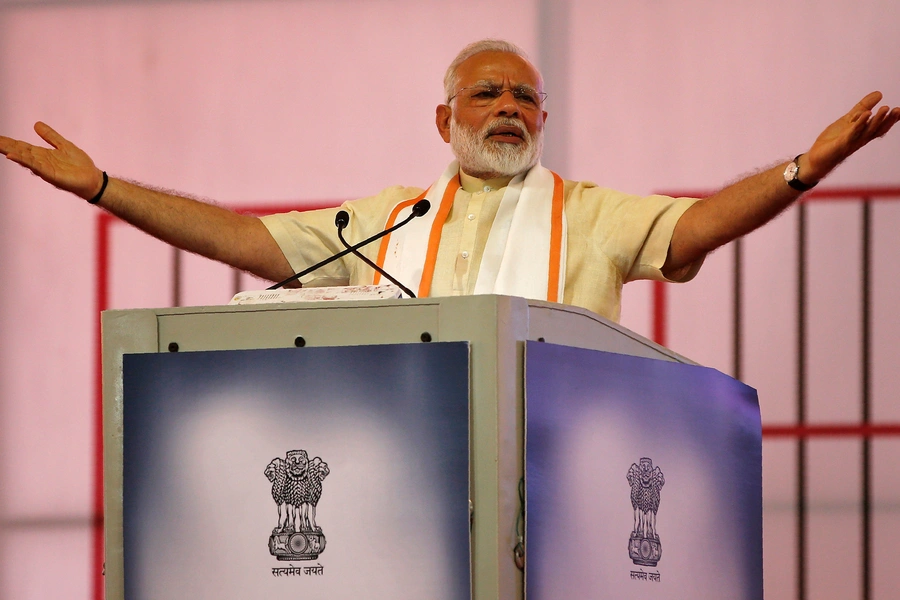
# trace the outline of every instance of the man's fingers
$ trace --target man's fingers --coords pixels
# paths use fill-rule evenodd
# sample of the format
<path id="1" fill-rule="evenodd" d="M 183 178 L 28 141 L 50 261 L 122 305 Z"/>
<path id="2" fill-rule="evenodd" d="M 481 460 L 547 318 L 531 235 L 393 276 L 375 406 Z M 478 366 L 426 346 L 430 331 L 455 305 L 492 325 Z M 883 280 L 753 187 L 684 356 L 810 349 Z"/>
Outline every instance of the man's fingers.
<path id="1" fill-rule="evenodd" d="M 887 114 L 882 123 L 875 130 L 873 134 L 873 139 L 884 136 L 900 119 L 900 108 L 894 108 L 891 112 Z"/>
<path id="2" fill-rule="evenodd" d="M 13 161 L 34 171 L 40 169 L 43 162 L 38 152 L 35 152 L 36 148 L 30 144 L 20 143 L 16 149 L 7 156 Z"/>
<path id="3" fill-rule="evenodd" d="M 38 162 L 35 157 L 29 154 L 23 154 L 11 152 L 5 156 L 7 159 L 24 167 L 36 174 L 38 173 L 39 167 Z"/>
<path id="4" fill-rule="evenodd" d="M 2 138 L 0 141 L 0 148 L 7 159 L 29 169 L 36 173 L 43 172 L 54 168 L 51 159 L 51 150 L 45 148 L 9 138 Z"/>
<path id="5" fill-rule="evenodd" d="M 849 140 L 855 141 L 861 138 L 866 131 L 870 121 L 872 113 L 867 110 L 854 115 L 850 122 L 850 127 L 846 134 Z"/>
<path id="6" fill-rule="evenodd" d="M 858 110 L 869 111 L 873 109 L 883 97 L 883 94 L 879 91 L 873 91 L 864 97 L 851 112 Z"/>
<path id="7" fill-rule="evenodd" d="M 867 125 L 866 132 L 867 135 L 874 137 L 875 132 L 881 128 L 888 116 L 890 110 L 887 106 L 882 106 L 869 121 Z"/>
<path id="8" fill-rule="evenodd" d="M 34 126 L 34 130 L 39 136 L 53 147 L 57 149 L 69 142 L 62 136 L 48 125 L 39 121 Z"/>
<path id="9" fill-rule="evenodd" d="M 16 140 L 4 136 L 0 136 L 0 154 L 7 155 L 15 150 L 16 146 L 20 143 Z"/>
<path id="10" fill-rule="evenodd" d="M 4 145 L 0 141 L 0 146 L 2 146 L 2 152 L 8 159 L 27 167 L 26 161 L 27 162 L 30 155 L 27 145 L 21 142 L 17 142 L 13 139 L 10 144 Z"/>
<path id="11" fill-rule="evenodd" d="M 865 128 L 858 132 L 854 132 L 854 136 L 864 144 L 887 133 L 900 117 L 900 109 L 896 108 L 892 109 L 886 106 L 882 106 L 878 111 L 865 122 Z"/>
<path id="12" fill-rule="evenodd" d="M 5 153 L 6 159 L 16 163 L 24 167 L 28 167 L 28 165 L 23 162 L 22 158 L 16 154 L 11 152 L 6 154 Z"/>

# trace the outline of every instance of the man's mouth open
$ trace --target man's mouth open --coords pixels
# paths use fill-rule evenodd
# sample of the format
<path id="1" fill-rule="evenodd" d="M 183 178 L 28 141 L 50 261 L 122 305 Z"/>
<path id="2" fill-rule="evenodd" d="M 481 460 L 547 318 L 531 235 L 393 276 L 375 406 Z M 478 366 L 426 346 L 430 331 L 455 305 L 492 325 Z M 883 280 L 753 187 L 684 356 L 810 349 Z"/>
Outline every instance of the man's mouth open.
<path id="1" fill-rule="evenodd" d="M 495 141 L 510 143 L 520 143 L 524 141 L 524 134 L 520 128 L 513 126 L 502 126 L 491 129 L 487 137 L 492 140 Z"/>

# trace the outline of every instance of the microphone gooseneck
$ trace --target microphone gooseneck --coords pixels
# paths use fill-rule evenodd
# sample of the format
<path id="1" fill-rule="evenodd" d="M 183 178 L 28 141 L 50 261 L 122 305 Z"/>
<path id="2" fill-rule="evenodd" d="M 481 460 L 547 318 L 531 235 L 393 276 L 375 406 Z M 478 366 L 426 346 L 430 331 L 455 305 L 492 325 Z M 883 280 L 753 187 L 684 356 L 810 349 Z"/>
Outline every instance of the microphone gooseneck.
<path id="1" fill-rule="evenodd" d="M 349 213 L 342 210 L 337 213 L 335 220 L 338 238 L 342 244 L 356 256 L 387 279 L 396 285 L 411 298 L 416 298 L 416 296 L 410 289 L 405 286 L 379 266 L 357 250 L 350 246 L 344 237 L 342 231 L 349 223 Z M 413 210 L 413 216 L 422 216 L 417 214 L 414 205 Z"/>
<path id="2" fill-rule="evenodd" d="M 318 269 L 387 235 L 405 225 L 414 219 L 427 213 L 430 208 L 430 201 L 423 199 L 413 205 L 411 214 L 403 220 L 355 245 L 346 247 L 346 249 L 329 257 L 322 261 L 267 288 L 269 290 L 274 290 L 299 279 L 305 275 Z M 349 212 L 341 210 L 335 217 L 335 224 L 342 230 L 349 222 Z M 347 222 L 342 226 L 338 223 L 339 218 L 343 221 L 342 213 L 346 215 Z M 404 287 L 382 272 L 387 278 L 395 283 L 405 291 L 408 291 Z M 415 296 L 410 293 L 411 298 Z"/>

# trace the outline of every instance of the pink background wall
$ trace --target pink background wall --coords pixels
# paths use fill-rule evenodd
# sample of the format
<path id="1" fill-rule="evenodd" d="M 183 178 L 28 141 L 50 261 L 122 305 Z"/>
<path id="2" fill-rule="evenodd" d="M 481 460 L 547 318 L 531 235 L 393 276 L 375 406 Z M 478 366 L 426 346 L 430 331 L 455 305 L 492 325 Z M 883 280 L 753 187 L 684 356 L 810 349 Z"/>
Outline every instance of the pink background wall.
<path id="1" fill-rule="evenodd" d="M 546 165 L 571 179 L 588 179 L 631 192 L 715 189 L 745 173 L 805 151 L 819 132 L 869 91 L 880 88 L 892 104 L 900 104 L 898 6 L 895 0 L 711 2 L 707 0 L 606 2 L 587 1 L 275 0 L 214 2 L 0 2 L 0 134 L 34 140 L 31 124 L 42 119 L 84 148 L 108 172 L 236 205 L 316 202 L 367 195 L 391 184 L 426 186 L 452 157 L 433 127 L 434 107 L 442 101 L 442 72 L 462 45 L 483 37 L 504 37 L 522 45 L 546 73 L 549 115 Z M 92 431 L 96 209 L 51 188 L 12 164 L 1 162 L 0 172 L 0 337 L 0 598 L 89 598 Z M 815 325 L 810 332 L 810 419 L 858 420 L 858 259 L 857 208 L 840 203 L 811 209 L 809 279 Z M 793 420 L 795 209 L 747 239 L 747 354 L 743 379 L 759 389 L 766 423 Z M 856 504 L 858 441 L 811 445 L 811 598 L 855 598 L 859 596 Z M 696 282 L 671 290 L 669 343 L 675 350 L 726 372 L 730 369 L 730 257 L 725 250 L 711 256 Z M 898 205 L 882 204 L 876 211 L 875 417 L 900 422 L 894 341 L 900 332 L 892 310 L 897 300 Z M 770 599 L 793 594 L 792 447 L 787 441 L 766 444 L 766 587 Z M 160 306 L 171 302 L 169 250 L 143 235 L 118 226 L 113 232 L 112 303 L 115 307 Z M 863 150 L 829 179 L 827 186 L 899 185 L 900 132 Z M 878 531 L 900 534 L 899 441 L 877 441 Z M 183 298 L 186 304 L 226 303 L 232 289 L 227 269 L 190 258 Z M 876 539 L 876 593 L 887 599 L 900 583 L 893 546 L 887 536 Z M 649 285 L 638 283 L 627 291 L 622 323 L 646 335 L 650 329 Z"/>

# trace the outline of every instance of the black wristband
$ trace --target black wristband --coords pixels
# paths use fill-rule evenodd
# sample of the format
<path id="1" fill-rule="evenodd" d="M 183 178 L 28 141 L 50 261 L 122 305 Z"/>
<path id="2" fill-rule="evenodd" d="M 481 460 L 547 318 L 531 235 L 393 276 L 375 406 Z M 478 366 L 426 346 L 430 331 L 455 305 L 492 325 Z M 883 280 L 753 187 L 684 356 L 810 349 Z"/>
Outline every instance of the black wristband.
<path id="1" fill-rule="evenodd" d="M 97 204 L 101 199 L 107 187 L 109 180 L 107 173 L 104 171 L 102 172 L 103 180 L 102 185 L 100 191 L 92 198 L 86 201 L 90 204 Z"/>

